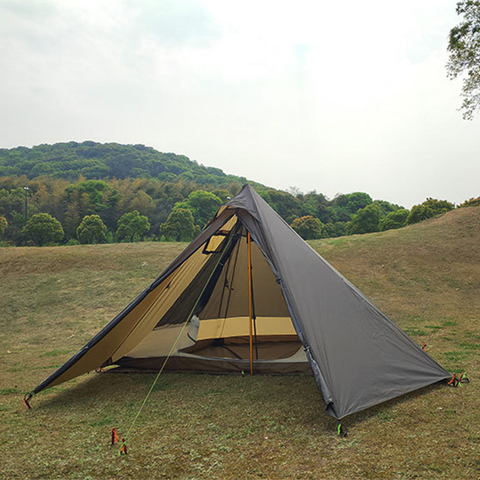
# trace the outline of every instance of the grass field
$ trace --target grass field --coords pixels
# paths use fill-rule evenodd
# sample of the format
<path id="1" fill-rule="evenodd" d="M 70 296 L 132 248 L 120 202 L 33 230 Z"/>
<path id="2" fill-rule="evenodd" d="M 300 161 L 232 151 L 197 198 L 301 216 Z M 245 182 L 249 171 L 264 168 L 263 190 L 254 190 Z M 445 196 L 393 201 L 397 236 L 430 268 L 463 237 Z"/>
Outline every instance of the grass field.
<path id="1" fill-rule="evenodd" d="M 0 478 L 352 478 L 480 478 L 480 241 L 480 208 L 465 208 L 402 230 L 312 242 L 312 246 L 419 343 L 426 341 L 429 353 L 451 372 L 466 371 L 472 383 L 456 390 L 439 384 L 346 418 L 349 434 L 345 440 L 336 435 L 336 422 L 324 413 L 324 404 L 312 377 L 221 376 L 165 373 L 159 380 L 129 440 L 129 456 L 120 458 L 117 447 L 110 447 L 110 430 L 115 426 L 120 435 L 128 429 L 155 376 L 148 374 L 88 374 L 42 393 L 32 399 L 33 410 L 21 410 L 22 394 L 32 389 L 72 355 L 155 278 L 186 245 L 155 243 L 39 248 L 2 248 L 0 257 Z"/>

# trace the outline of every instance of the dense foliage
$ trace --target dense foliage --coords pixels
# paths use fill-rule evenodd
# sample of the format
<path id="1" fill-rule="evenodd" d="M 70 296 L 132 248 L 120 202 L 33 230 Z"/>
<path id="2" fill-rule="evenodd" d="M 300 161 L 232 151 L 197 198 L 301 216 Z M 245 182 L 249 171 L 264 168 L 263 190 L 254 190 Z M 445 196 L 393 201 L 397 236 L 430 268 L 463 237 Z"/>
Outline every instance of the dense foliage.
<path id="1" fill-rule="evenodd" d="M 192 212 L 187 208 L 176 207 L 171 212 L 166 222 L 161 227 L 161 232 L 167 241 L 189 241 L 194 236 L 195 228 L 194 218 Z"/>
<path id="2" fill-rule="evenodd" d="M 319 219 L 314 217 L 310 215 L 307 215 L 300 218 L 297 218 L 292 222 L 291 227 L 305 240 L 316 239 L 321 238 L 322 234 L 322 224 Z"/>
<path id="3" fill-rule="evenodd" d="M 47 213 L 40 213 L 32 216 L 27 222 L 23 230 L 26 240 L 35 245 L 42 246 L 42 245 L 60 243 L 64 237 L 64 232 L 60 222 Z"/>
<path id="4" fill-rule="evenodd" d="M 0 240 L 3 236 L 8 226 L 8 223 L 5 217 L 0 217 Z"/>
<path id="5" fill-rule="evenodd" d="M 150 240 L 189 241 L 198 234 L 219 207 L 239 192 L 246 179 L 225 174 L 219 169 L 201 166 L 180 155 L 164 154 L 142 145 L 128 145 L 70 142 L 29 148 L 0 149 L 0 174 L 11 176 L 0 176 L 0 239 L 4 244 L 21 245 L 25 242 L 25 219 L 40 213 L 47 214 L 60 222 L 65 236 L 47 242 L 91 243 Z M 274 209 L 305 238 L 321 238 L 342 236 L 348 233 L 362 233 L 400 227 L 447 211 L 454 206 L 448 202 L 430 199 L 409 211 L 383 200 L 373 200 L 367 193 L 359 192 L 337 195 L 333 200 L 315 191 L 303 193 L 298 188 L 291 188 L 290 193 L 273 189 L 254 182 L 249 182 Z M 31 238 L 31 243 L 41 244 L 44 240 L 36 242 Z M 476 204 L 473 198 L 469 204 Z"/>
<path id="6" fill-rule="evenodd" d="M 373 203 L 361 209 L 354 215 L 352 219 L 349 223 L 347 227 L 347 232 L 350 234 L 359 234 L 370 233 L 375 232 L 379 230 L 379 225 L 382 213 L 380 207 Z"/>
<path id="7" fill-rule="evenodd" d="M 379 224 L 379 228 L 381 231 L 393 229 L 397 229 L 405 226 L 407 218 L 409 214 L 409 211 L 405 209 L 399 209 L 399 210 L 391 212 L 381 219 Z"/>
<path id="8" fill-rule="evenodd" d="M 232 182 L 247 183 L 245 178 L 225 174 L 221 169 L 200 165 L 184 156 L 171 153 L 162 153 L 152 148 L 141 145 L 122 145 L 114 143 L 102 144 L 90 141 L 80 143 L 72 142 L 49 145 L 39 145 L 32 148 L 20 147 L 9 149 L 0 149 L 0 176 L 16 176 L 25 175 L 30 179 L 46 175 L 53 178 L 61 178 L 75 182 L 80 174 L 87 179 L 115 178 L 119 179 L 134 178 L 154 178 L 162 181 L 173 182 L 194 180 L 197 185 L 218 185 Z"/>
<path id="9" fill-rule="evenodd" d="M 142 215 L 136 210 L 123 214 L 118 221 L 117 236 L 117 240 L 129 242 L 142 240 L 149 230 L 151 226 L 146 216 Z"/>
<path id="10" fill-rule="evenodd" d="M 471 198 L 465 201 L 461 204 L 457 207 L 459 208 L 468 207 L 480 206 L 480 197 L 476 197 L 478 198 Z"/>
<path id="11" fill-rule="evenodd" d="M 456 12 L 464 18 L 459 24 L 451 29 L 448 42 L 449 59 L 447 65 L 448 76 L 452 79 L 463 76 L 463 82 L 462 93 L 463 101 L 462 105 L 463 115 L 465 119 L 472 119 L 475 111 L 480 107 L 480 1 L 476 0 L 464 0 L 457 3 Z"/>
<path id="12" fill-rule="evenodd" d="M 106 240 L 107 228 L 99 215 L 86 215 L 83 219 L 76 231 L 76 234 L 79 241 L 84 244 L 93 244 L 104 243 Z"/>
<path id="13" fill-rule="evenodd" d="M 453 209 L 455 205 L 445 200 L 438 200 L 430 198 L 427 198 L 427 200 L 421 204 L 413 206 L 407 218 L 406 223 L 411 224 L 417 223 L 440 214 L 445 213 Z"/>

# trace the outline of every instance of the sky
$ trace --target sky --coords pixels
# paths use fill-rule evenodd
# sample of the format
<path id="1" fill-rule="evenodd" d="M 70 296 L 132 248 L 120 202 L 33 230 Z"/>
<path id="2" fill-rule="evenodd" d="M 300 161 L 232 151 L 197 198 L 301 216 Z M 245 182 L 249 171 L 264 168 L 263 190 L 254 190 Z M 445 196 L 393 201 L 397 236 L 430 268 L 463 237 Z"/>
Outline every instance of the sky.
<path id="1" fill-rule="evenodd" d="M 480 112 L 473 121 L 463 120 L 460 109 L 461 80 L 449 81 L 446 71 L 448 31 L 460 21 L 455 12 L 456 0 L 405 0 L 398 2 L 375 0 L 333 2 L 321 0 L 244 0 L 240 2 L 213 0 L 0 0 L 0 148 L 86 140 L 149 145 L 160 151 L 186 155 L 193 160 L 285 191 L 294 186 L 304 192 L 315 190 L 332 198 L 338 193 L 362 191 L 408 208 L 431 197 L 458 203 L 480 195 Z"/>

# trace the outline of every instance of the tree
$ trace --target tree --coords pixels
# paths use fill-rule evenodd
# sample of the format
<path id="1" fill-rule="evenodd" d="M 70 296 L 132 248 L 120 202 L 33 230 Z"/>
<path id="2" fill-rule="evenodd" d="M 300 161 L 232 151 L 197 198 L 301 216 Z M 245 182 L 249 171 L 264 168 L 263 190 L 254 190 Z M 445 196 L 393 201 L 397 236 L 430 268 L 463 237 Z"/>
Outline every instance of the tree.
<path id="1" fill-rule="evenodd" d="M 101 216 L 95 215 L 86 215 L 83 219 L 76 231 L 77 238 L 84 244 L 93 244 L 104 243 L 106 239 L 107 228 L 100 217 Z"/>
<path id="2" fill-rule="evenodd" d="M 414 205 L 411 210 L 409 215 L 405 223 L 410 224 L 418 223 L 429 218 L 445 213 L 453 209 L 455 205 L 445 200 L 439 200 L 431 198 L 427 198 L 426 201 L 419 205 Z"/>
<path id="3" fill-rule="evenodd" d="M 0 238 L 2 238 L 8 226 L 8 222 L 7 222 L 6 218 L 0 216 Z"/>
<path id="4" fill-rule="evenodd" d="M 6 233 L 7 240 L 11 240 L 15 245 L 21 245 L 24 241 L 25 237 L 23 231 L 24 226 L 25 228 L 25 219 L 23 214 L 17 211 L 13 211 L 10 215 L 8 222 L 8 227 Z"/>
<path id="5" fill-rule="evenodd" d="M 375 232 L 379 230 L 379 223 L 381 215 L 381 210 L 379 206 L 374 204 L 371 204 L 360 210 L 353 216 L 351 221 L 347 225 L 347 230 L 348 234 L 361 234 Z"/>
<path id="6" fill-rule="evenodd" d="M 202 190 L 196 190 L 189 194 L 187 200 L 176 205 L 176 208 L 185 208 L 191 210 L 196 223 L 203 227 L 204 227 L 209 220 L 213 217 L 222 204 L 222 200 L 212 193 Z"/>
<path id="7" fill-rule="evenodd" d="M 48 243 L 58 243 L 62 241 L 64 237 L 64 233 L 63 228 L 59 221 L 46 213 L 40 213 L 32 216 L 28 221 L 23 230 L 27 240 L 31 240 L 34 244 L 41 246 Z"/>
<path id="8" fill-rule="evenodd" d="M 322 223 L 316 218 L 310 215 L 309 215 L 298 218 L 295 219 L 290 226 L 305 240 L 316 239 L 320 238 L 322 233 Z"/>
<path id="9" fill-rule="evenodd" d="M 89 197 L 89 213 L 95 213 L 103 211 L 106 207 L 105 200 L 105 193 L 109 191 L 110 187 L 105 181 L 99 180 L 88 180 L 77 185 L 76 187 L 80 193 L 87 193 Z"/>
<path id="10" fill-rule="evenodd" d="M 379 227 L 381 231 L 392 229 L 397 229 L 405 226 L 407 218 L 409 214 L 409 211 L 405 209 L 401 209 L 388 213 L 385 217 L 380 220 Z"/>
<path id="11" fill-rule="evenodd" d="M 351 214 L 355 214 L 359 210 L 364 208 L 372 203 L 372 198 L 367 193 L 361 192 L 354 192 L 346 195 L 347 199 L 346 208 Z"/>
<path id="12" fill-rule="evenodd" d="M 303 196 L 302 192 L 299 187 L 294 186 L 290 186 L 287 190 L 287 194 L 288 193 L 297 198 Z"/>
<path id="13" fill-rule="evenodd" d="M 338 236 L 335 224 L 331 223 L 326 223 L 323 230 L 322 235 L 323 238 L 333 238 Z"/>
<path id="14" fill-rule="evenodd" d="M 130 201 L 129 209 L 133 211 L 135 210 L 139 212 L 139 213 L 148 217 L 152 215 L 155 211 L 155 203 L 150 195 L 148 195 L 145 191 L 141 190 L 136 193 L 134 198 Z"/>
<path id="15" fill-rule="evenodd" d="M 138 211 L 133 211 L 122 215 L 118 221 L 118 226 L 116 234 L 118 240 L 130 242 L 138 239 L 142 239 L 144 235 L 150 230 L 150 224 L 147 216 L 140 215 Z"/>
<path id="16" fill-rule="evenodd" d="M 299 215 L 301 211 L 302 204 L 300 200 L 289 193 L 281 191 L 270 189 L 265 192 L 268 194 L 268 197 L 262 195 L 265 200 L 271 205 L 284 220 L 290 223 L 296 219 Z M 266 199 L 269 198 L 270 202 Z"/>
<path id="17" fill-rule="evenodd" d="M 455 208 L 454 204 L 451 203 L 446 200 L 439 200 L 431 198 L 427 198 L 425 202 L 423 202 L 423 205 L 425 205 L 432 209 L 434 211 L 435 215 L 442 214 L 454 209 Z"/>
<path id="18" fill-rule="evenodd" d="M 480 1 L 476 0 L 464 0 L 457 3 L 456 11 L 458 15 L 463 16 L 463 20 L 456 26 L 450 30 L 448 48 L 450 55 L 446 66 L 448 77 L 454 79 L 464 74 L 462 92 L 463 102 L 461 108 L 463 111 L 463 118 L 469 120 L 473 119 L 474 112 L 480 107 Z"/>
<path id="19" fill-rule="evenodd" d="M 400 206 L 395 204 L 391 204 L 390 202 L 382 200 L 376 200 L 372 203 L 379 206 L 381 210 L 383 215 L 387 215 L 392 212 L 394 212 L 400 209 L 404 209 L 404 208 Z"/>
<path id="20" fill-rule="evenodd" d="M 74 238 L 78 227 L 81 221 L 81 208 L 78 202 L 75 201 L 67 204 L 65 211 L 63 223 L 65 234 L 68 239 Z"/>
<path id="21" fill-rule="evenodd" d="M 414 205 L 411 210 L 407 218 L 406 222 L 408 225 L 418 223 L 436 215 L 431 208 L 422 204 Z"/>
<path id="22" fill-rule="evenodd" d="M 170 214 L 166 222 L 162 224 L 160 230 L 161 234 L 165 236 L 166 240 L 171 241 L 189 241 L 193 238 L 195 230 L 194 217 L 189 209 L 181 208 L 174 208 Z"/>
<path id="23" fill-rule="evenodd" d="M 228 202 L 234 195 L 231 194 L 228 190 L 224 189 L 215 189 L 211 192 L 219 198 L 221 199 L 222 203 L 223 204 Z"/>

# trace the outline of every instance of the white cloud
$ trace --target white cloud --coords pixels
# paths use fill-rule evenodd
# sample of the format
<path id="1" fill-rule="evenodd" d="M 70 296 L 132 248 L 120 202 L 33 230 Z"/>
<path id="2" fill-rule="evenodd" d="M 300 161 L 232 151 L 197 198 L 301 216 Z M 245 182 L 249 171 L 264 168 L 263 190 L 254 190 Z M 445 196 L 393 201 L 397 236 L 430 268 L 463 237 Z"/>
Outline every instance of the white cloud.
<path id="1" fill-rule="evenodd" d="M 409 206 L 431 196 L 458 201 L 479 194 L 476 180 L 480 171 L 476 160 L 479 150 L 478 121 L 464 122 L 458 109 L 460 85 L 446 80 L 444 68 L 448 30 L 457 22 L 454 3 L 449 0 L 408 0 L 398 3 L 373 0 L 330 3 L 314 1 L 246 1 L 236 4 L 222 0 L 159 1 L 107 0 L 32 0 L 28 2 L 0 0 L 0 98 L 3 114 L 0 118 L 0 146 L 7 147 L 71 140 L 111 141 L 149 144 L 160 150 L 180 152 L 202 162 L 282 189 L 294 184 L 304 190 L 316 189 L 332 196 L 339 191 L 362 190 L 379 197 Z"/>

